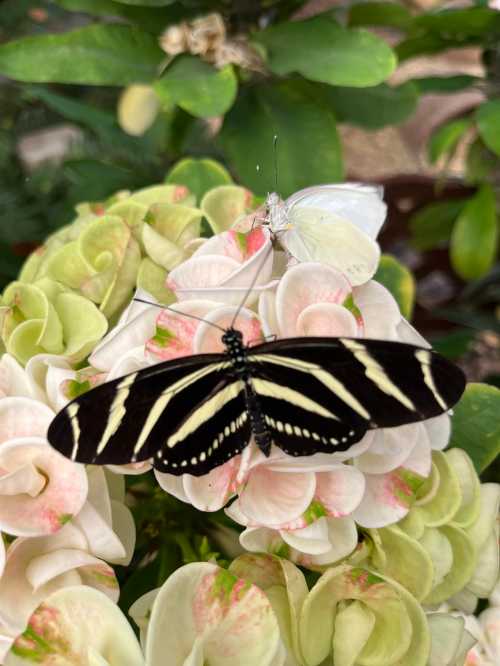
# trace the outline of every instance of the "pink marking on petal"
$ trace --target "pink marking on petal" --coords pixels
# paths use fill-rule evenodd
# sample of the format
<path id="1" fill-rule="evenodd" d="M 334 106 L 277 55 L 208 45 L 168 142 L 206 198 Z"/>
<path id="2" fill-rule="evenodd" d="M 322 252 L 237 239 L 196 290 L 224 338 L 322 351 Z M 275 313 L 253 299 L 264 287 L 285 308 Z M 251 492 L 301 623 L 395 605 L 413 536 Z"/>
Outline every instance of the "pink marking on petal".
<path id="1" fill-rule="evenodd" d="M 179 186 L 176 186 L 172 198 L 174 203 L 176 203 L 186 198 L 189 194 L 189 189 L 185 186 L 181 185 L 177 185 Z"/>
<path id="2" fill-rule="evenodd" d="M 264 232 L 262 227 L 258 227 L 253 230 L 247 235 L 247 259 L 253 255 L 265 244 L 266 240 L 266 236 Z"/>

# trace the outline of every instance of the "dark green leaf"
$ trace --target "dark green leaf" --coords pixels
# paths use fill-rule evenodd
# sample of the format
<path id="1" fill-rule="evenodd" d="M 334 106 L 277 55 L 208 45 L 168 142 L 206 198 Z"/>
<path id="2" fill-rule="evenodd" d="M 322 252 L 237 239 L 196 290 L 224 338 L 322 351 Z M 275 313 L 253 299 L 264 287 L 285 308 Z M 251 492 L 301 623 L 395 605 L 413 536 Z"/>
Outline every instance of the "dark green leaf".
<path id="1" fill-rule="evenodd" d="M 434 34 L 424 34 L 422 35 L 412 36 L 396 45 L 395 51 L 400 62 L 410 58 L 425 54 L 433 54 L 451 48 L 456 45 L 452 40 L 448 40 L 440 35 Z"/>
<path id="2" fill-rule="evenodd" d="M 386 42 L 369 32 L 362 30 L 349 30 L 342 27 L 329 15 L 322 15 L 308 20 L 283 23 L 254 34 L 252 38 L 266 50 L 268 65 L 272 72 L 282 75 L 298 72 L 308 79 L 335 85 L 358 87 L 377 85 L 386 79 L 394 71 L 396 64 L 395 55 Z"/>
<path id="3" fill-rule="evenodd" d="M 465 179 L 467 183 L 473 184 L 480 184 L 487 180 L 492 170 L 498 166 L 498 159 L 496 155 L 486 147 L 483 141 L 478 137 L 469 147 L 466 160 L 466 174 Z"/>
<path id="4" fill-rule="evenodd" d="M 416 78 L 411 81 L 418 87 L 420 94 L 426 94 L 430 93 L 435 94 L 447 94 L 457 92 L 472 86 L 484 80 L 479 77 L 468 75 L 453 75 L 451 76 L 433 76 Z"/>
<path id="5" fill-rule="evenodd" d="M 439 353 L 452 360 L 460 359 L 468 350 L 470 344 L 473 340 L 475 335 L 474 331 L 468 330 L 461 330 L 436 338 L 431 338 L 430 341 L 434 349 Z"/>
<path id="6" fill-rule="evenodd" d="M 367 88 L 329 87 L 325 89 L 325 93 L 331 101 L 339 121 L 371 129 L 378 129 L 385 126 L 401 123 L 409 117 L 415 110 L 418 100 L 418 89 L 411 83 L 407 83 L 393 88 L 385 84 Z"/>
<path id="7" fill-rule="evenodd" d="M 500 453 L 500 389 L 491 385 L 476 383 L 470 383 L 467 387 L 465 392 L 458 404 L 454 408 L 452 420 L 452 432 L 450 446 L 464 449 L 472 459 L 478 473 L 486 469 Z"/>
<path id="8" fill-rule="evenodd" d="M 497 240 L 498 232 L 496 214 L 496 205 L 494 192 L 490 186 L 485 184 L 467 203 L 456 222 L 451 237 L 450 255 L 452 264 L 457 273 L 466 280 L 476 279 L 486 274 L 493 264 L 497 249 Z"/>
<path id="9" fill-rule="evenodd" d="M 390 255 L 382 255 L 374 279 L 382 284 L 389 290 L 396 300 L 398 304 L 402 314 L 405 318 L 410 319 L 412 314 L 415 296 L 415 281 L 412 272 L 394 257 Z"/>
<path id="10" fill-rule="evenodd" d="M 406 7 L 395 2 L 382 2 L 374 1 L 372 2 L 362 2 L 352 5 L 349 12 L 349 24 L 352 26 L 366 25 L 377 26 L 388 26 L 398 28 L 405 30 L 410 27 L 413 19 L 411 14 Z"/>
<path id="11" fill-rule="evenodd" d="M 265 194 L 274 187 L 275 176 L 278 180 L 280 192 L 284 197 L 305 186 L 341 180 L 343 175 L 340 143 L 336 128 L 335 117 L 329 105 L 324 102 L 314 86 L 304 81 L 286 81 L 273 84 L 260 84 L 247 89 L 241 94 L 225 120 L 221 135 L 222 144 L 237 172 L 241 181 L 258 194 Z M 278 173 L 275 175 L 273 141 L 274 136 L 278 137 L 277 155 Z"/>
<path id="12" fill-rule="evenodd" d="M 137 184 L 134 173 L 127 169 L 95 160 L 87 159 L 65 161 L 64 168 L 64 173 L 71 186 L 71 200 L 75 203 L 82 201 L 99 201 L 107 198 L 116 191 L 120 189 L 134 189 Z"/>
<path id="13" fill-rule="evenodd" d="M 421 15 L 415 19 L 415 25 L 421 28 L 424 28 L 431 33 L 444 35 L 448 39 L 453 38 L 459 41 L 465 40 L 469 37 L 482 37 L 490 34 L 494 34 L 500 30 L 500 14 L 493 9 L 473 7 L 462 9 L 446 9 Z"/>
<path id="14" fill-rule="evenodd" d="M 440 126 L 432 135 L 429 141 L 428 150 L 429 161 L 434 164 L 443 156 L 451 157 L 457 147 L 459 142 L 472 123 L 471 118 L 459 118 Z"/>
<path id="15" fill-rule="evenodd" d="M 135 23 L 148 30 L 155 33 L 161 32 L 169 23 L 180 20 L 183 16 L 177 7 L 173 8 L 138 7 L 140 3 L 136 2 L 130 5 L 124 4 L 118 0 L 55 0 L 58 5 L 70 11 L 81 12 L 96 16 L 115 17 L 119 17 L 131 23 Z"/>
<path id="16" fill-rule="evenodd" d="M 201 159 L 185 158 L 176 163 L 169 171 L 166 178 L 166 183 L 172 183 L 186 186 L 196 196 L 198 203 L 208 190 L 218 186 L 232 183 L 231 176 L 224 167 L 214 160 L 208 159 Z"/>
<path id="17" fill-rule="evenodd" d="M 138 82 L 150 82 L 155 76 L 157 68 L 165 55 L 159 47 L 156 40 L 152 35 L 131 27 L 119 25 L 92 25 L 82 29 L 62 34 L 55 34 L 32 37 L 10 42 L 0 46 L 0 72 L 7 76 L 21 81 L 44 82 L 77 83 L 100 85 L 126 85 Z"/>
<path id="18" fill-rule="evenodd" d="M 410 219 L 409 224 L 412 235 L 412 242 L 419 250 L 430 250 L 448 241 L 452 232 L 454 223 L 465 205 L 465 200 L 450 200 L 430 204 L 416 212 Z"/>
<path id="19" fill-rule="evenodd" d="M 485 144 L 495 153 L 500 156 L 500 98 L 486 102 L 479 107 L 476 112 L 476 118 L 479 132 Z"/>
<path id="20" fill-rule="evenodd" d="M 184 55 L 176 58 L 168 68 L 162 77 L 154 85 L 155 90 L 162 101 L 167 104 L 176 104 L 189 113 L 197 117 L 211 117 L 224 114 L 232 105 L 237 93 L 237 80 L 232 66 L 229 65 L 221 69 L 217 69 L 197 57 Z"/>
<path id="21" fill-rule="evenodd" d="M 157 7 L 166 6 L 174 3 L 177 0 L 116 0 L 116 2 L 127 5 L 134 5 L 148 7 Z"/>

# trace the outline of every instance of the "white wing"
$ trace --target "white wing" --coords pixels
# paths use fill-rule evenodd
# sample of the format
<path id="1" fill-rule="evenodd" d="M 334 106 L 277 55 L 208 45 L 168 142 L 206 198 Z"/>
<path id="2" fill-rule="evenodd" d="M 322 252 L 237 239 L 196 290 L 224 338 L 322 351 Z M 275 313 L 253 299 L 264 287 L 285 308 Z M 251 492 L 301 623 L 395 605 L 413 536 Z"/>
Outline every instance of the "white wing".
<path id="1" fill-rule="evenodd" d="M 310 187 L 296 192 L 285 201 L 289 216 L 292 211 L 302 208 L 316 208 L 332 214 L 344 220 L 348 220 L 371 238 L 375 239 L 386 217 L 387 207 L 383 200 L 383 187 L 354 183 L 344 183 L 342 184 L 333 184 Z"/>
<path id="2" fill-rule="evenodd" d="M 318 208 L 294 206 L 288 216 L 289 229 L 281 233 L 280 240 L 293 257 L 302 262 L 307 261 L 314 261 L 328 264 L 344 273 L 354 287 L 370 280 L 376 271 L 380 256 L 380 249 L 377 243 L 350 221 Z"/>

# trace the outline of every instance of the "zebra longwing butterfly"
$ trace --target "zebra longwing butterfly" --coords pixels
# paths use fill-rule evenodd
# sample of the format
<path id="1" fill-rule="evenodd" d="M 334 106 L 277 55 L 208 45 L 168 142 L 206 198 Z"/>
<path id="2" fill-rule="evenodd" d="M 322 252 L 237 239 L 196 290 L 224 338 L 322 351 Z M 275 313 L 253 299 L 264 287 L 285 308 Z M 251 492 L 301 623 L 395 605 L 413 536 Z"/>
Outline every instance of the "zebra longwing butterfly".
<path id="1" fill-rule="evenodd" d="M 393 427 L 434 417 L 450 409 L 460 399 L 466 381 L 461 370 L 433 351 L 404 343 L 350 338 L 287 338 L 250 347 L 244 346 L 240 331 L 229 327 L 222 336 L 225 352 L 189 356 L 161 363 L 98 386 L 69 403 L 51 422 L 48 434 L 50 444 L 66 456 L 78 462 L 100 464 L 123 464 L 151 459 L 156 469 L 176 475 L 184 474 L 203 475 L 240 453 L 252 440 L 268 456 L 273 444 L 294 457 L 345 450 L 362 438 L 368 429 Z"/>

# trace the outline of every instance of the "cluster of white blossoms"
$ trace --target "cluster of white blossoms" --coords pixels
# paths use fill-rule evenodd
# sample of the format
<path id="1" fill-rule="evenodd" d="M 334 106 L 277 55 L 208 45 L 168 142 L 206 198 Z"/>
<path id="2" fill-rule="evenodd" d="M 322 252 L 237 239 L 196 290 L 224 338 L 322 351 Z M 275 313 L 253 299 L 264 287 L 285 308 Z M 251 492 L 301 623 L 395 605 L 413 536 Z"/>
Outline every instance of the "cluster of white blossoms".
<path id="1" fill-rule="evenodd" d="M 342 336 L 400 341 L 429 346 L 402 315 L 394 296 L 374 278 L 381 253 L 375 240 L 386 214 L 378 189 L 352 190 L 343 185 L 331 212 L 342 220 L 336 243 L 304 261 L 289 256 L 285 236 L 281 245 L 256 215 L 244 217 L 251 196 L 244 189 L 229 185 L 209 191 L 197 209 L 185 187 L 159 186 L 131 195 L 121 195 L 101 207 L 82 209 L 77 220 L 30 258 L 18 281 L 8 286 L 0 302 L 1 337 L 6 349 L 0 357 L 0 528 L 4 534 L 0 564 L 0 662 L 10 666 L 33 664 L 86 664 L 94 666 L 158 666 L 167 660 L 173 666 L 247 666 L 389 666 L 455 666 L 496 663 L 499 641 L 483 627 L 481 637 L 470 618 L 478 598 L 487 598 L 498 578 L 498 484 L 481 484 L 468 456 L 458 448 L 443 452 L 450 440 L 451 422 L 448 414 L 420 423 L 369 432 L 346 451 L 292 458 L 274 446 L 268 458 L 252 443 L 238 455 L 201 477 L 153 472 L 162 490 L 203 513 L 224 510 L 235 526 L 223 533 L 241 553 L 226 569 L 214 561 L 187 564 L 127 609 L 142 633 L 139 644 L 129 622 L 116 605 L 120 590 L 111 564 L 129 565 L 135 550 L 135 525 L 126 501 L 124 476 L 149 473 L 151 462 L 101 468 L 72 463 L 50 448 L 45 435 L 53 417 L 69 400 L 96 385 L 166 360 L 225 349 L 215 325 L 226 328 L 234 321 L 249 346 L 269 337 Z M 217 233 L 209 239 L 198 237 L 202 213 Z M 150 304 L 131 300 L 135 287 L 137 296 Z"/>

